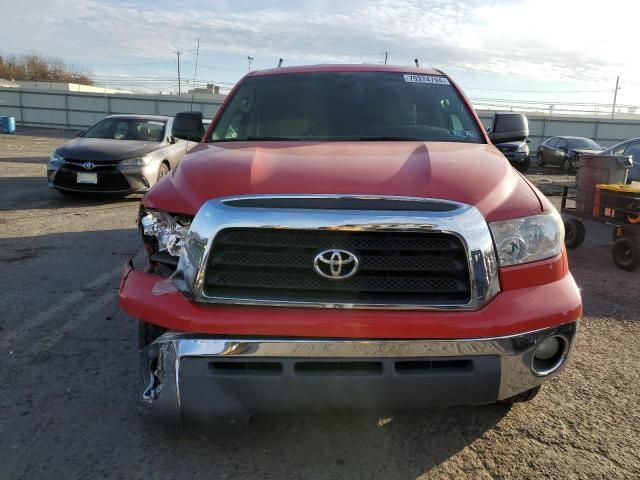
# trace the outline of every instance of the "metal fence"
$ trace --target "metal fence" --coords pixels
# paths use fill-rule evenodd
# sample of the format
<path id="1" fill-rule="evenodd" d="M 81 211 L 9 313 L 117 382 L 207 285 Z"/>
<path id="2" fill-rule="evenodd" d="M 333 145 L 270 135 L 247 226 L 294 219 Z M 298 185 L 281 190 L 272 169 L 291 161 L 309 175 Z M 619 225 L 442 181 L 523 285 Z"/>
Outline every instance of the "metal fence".
<path id="1" fill-rule="evenodd" d="M 146 114 L 173 115 L 178 112 L 191 109 L 190 97 L 185 96 L 108 94 L 101 94 L 34 89 L 0 88 L 0 115 L 14 116 L 18 125 L 74 129 L 86 128 L 105 116 L 111 114 Z M 640 120 L 591 118 L 587 117 L 548 116 L 528 115 L 532 152 L 544 139 L 558 135 L 581 136 L 591 138 L 603 146 L 609 146 L 629 138 L 640 137 Z M 204 118 L 212 118 L 222 102 L 222 97 L 207 99 L 197 98 L 193 105 L 193 111 L 202 111 Z M 484 125 L 489 126 L 494 112 L 478 110 L 479 115 Z"/>
<path id="2" fill-rule="evenodd" d="M 531 139 L 530 150 L 534 151 L 543 140 L 555 136 L 575 136 L 591 138 L 601 145 L 607 147 L 631 138 L 640 137 L 640 120 L 587 118 L 573 117 L 558 117 L 527 115 Z M 494 112 L 478 111 L 478 115 L 485 126 L 490 126 Z"/>
<path id="3" fill-rule="evenodd" d="M 34 89 L 0 88 L 0 115 L 15 117 L 17 125 L 71 129 L 82 129 L 92 125 L 105 116 L 113 114 L 131 114 L 172 115 L 178 112 L 187 110 L 202 111 L 204 118 L 212 118 L 222 102 L 218 99 L 204 100 L 196 97 L 192 107 L 189 97 L 185 96 L 109 94 L 101 94 Z"/>

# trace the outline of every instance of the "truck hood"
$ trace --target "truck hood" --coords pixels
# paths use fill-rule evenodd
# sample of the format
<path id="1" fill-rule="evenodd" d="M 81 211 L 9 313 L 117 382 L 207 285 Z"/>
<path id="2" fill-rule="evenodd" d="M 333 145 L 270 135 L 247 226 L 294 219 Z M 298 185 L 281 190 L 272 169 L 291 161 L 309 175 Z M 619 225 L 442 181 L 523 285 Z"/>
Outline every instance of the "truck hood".
<path id="1" fill-rule="evenodd" d="M 142 200 L 146 207 L 178 213 L 195 214 L 203 203 L 212 198 L 240 195 L 275 194 L 348 194 L 423 197 L 453 200 L 476 206 L 489 221 L 540 213 L 542 206 L 534 188 L 510 166 L 508 162 L 493 145 L 438 142 L 386 142 L 235 142 L 200 144 L 183 158 L 179 167 L 155 186 Z"/>
<path id="2" fill-rule="evenodd" d="M 57 149 L 55 152 L 65 158 L 97 162 L 114 161 L 141 156 L 159 148 L 160 142 L 128 140 L 103 139 L 78 137 Z"/>

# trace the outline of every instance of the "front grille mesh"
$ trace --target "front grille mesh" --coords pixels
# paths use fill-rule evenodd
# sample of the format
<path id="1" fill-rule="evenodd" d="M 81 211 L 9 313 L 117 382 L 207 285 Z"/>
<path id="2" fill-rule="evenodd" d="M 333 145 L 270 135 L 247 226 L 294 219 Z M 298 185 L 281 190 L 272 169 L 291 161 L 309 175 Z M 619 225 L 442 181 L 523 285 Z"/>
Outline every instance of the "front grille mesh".
<path id="1" fill-rule="evenodd" d="M 232 228 L 220 231 L 214 240 L 205 275 L 204 292 L 205 296 L 267 301 L 293 301 L 313 303 L 359 303 L 424 305 L 445 303 L 456 305 L 467 303 L 470 299 L 470 283 L 465 250 L 459 238 L 449 234 L 370 231 L 364 232 L 289 230 L 278 230 L 254 228 Z M 360 261 L 359 271 L 352 277 L 342 280 L 325 279 L 316 273 L 313 267 L 314 259 L 318 252 L 332 248 L 348 250 L 356 254 Z"/>
<path id="2" fill-rule="evenodd" d="M 128 182 L 122 173 L 114 166 L 96 164 L 96 167 L 90 170 L 85 169 L 81 166 L 73 163 L 65 163 L 58 170 L 54 178 L 54 184 L 56 187 L 65 188 L 76 190 L 99 191 L 125 191 L 131 188 Z M 77 173 L 97 173 L 97 184 L 89 184 L 77 183 Z"/>

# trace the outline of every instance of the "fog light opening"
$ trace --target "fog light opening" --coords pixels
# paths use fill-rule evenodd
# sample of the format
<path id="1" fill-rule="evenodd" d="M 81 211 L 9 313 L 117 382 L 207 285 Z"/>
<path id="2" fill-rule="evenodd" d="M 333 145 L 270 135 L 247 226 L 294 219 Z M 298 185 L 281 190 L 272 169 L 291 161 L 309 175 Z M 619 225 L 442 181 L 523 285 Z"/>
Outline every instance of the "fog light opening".
<path id="1" fill-rule="evenodd" d="M 538 344 L 533 354 L 531 368 L 536 375 L 543 376 L 549 375 L 562 366 L 568 354 L 569 343 L 565 337 L 557 335 L 546 338 Z"/>

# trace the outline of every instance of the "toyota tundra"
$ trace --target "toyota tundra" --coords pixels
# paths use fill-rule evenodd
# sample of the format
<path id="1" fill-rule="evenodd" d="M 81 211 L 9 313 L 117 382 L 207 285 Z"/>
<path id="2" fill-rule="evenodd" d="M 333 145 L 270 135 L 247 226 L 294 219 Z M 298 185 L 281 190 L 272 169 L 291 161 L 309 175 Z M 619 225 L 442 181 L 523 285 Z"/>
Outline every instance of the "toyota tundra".
<path id="1" fill-rule="evenodd" d="M 497 113 L 487 134 L 468 100 L 453 80 L 439 70 L 377 65 L 324 65 L 280 68 L 249 73 L 234 87 L 203 136 L 201 114 L 186 111 L 175 116 L 172 136 L 200 143 L 142 199 L 138 222 L 147 262 L 126 262 L 119 291 L 121 309 L 138 320 L 142 375 L 141 400 L 149 412 L 192 425 L 245 424 L 252 415 L 324 409 L 371 409 L 387 411 L 441 405 L 526 401 L 534 397 L 542 384 L 563 369 L 573 347 L 581 306 L 580 293 L 568 268 L 562 218 L 550 203 L 492 144 L 525 140 L 529 132 L 526 117 L 517 113 Z"/>

